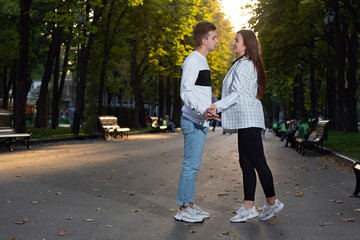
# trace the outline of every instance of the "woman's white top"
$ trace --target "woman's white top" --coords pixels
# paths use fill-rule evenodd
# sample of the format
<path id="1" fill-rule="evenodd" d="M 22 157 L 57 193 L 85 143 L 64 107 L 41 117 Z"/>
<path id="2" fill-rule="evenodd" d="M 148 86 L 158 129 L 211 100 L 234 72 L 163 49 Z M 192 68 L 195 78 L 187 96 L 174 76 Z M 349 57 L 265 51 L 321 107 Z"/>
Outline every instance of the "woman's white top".
<path id="1" fill-rule="evenodd" d="M 241 129 L 245 128 L 256 127 L 265 129 L 265 125 L 263 108 L 261 102 L 256 98 L 257 94 L 257 73 L 253 62 L 246 55 L 236 62 L 229 71 L 223 81 L 222 92 L 222 99 L 215 103 L 218 112 L 222 112 L 221 117 L 222 127 L 225 129 Z"/>

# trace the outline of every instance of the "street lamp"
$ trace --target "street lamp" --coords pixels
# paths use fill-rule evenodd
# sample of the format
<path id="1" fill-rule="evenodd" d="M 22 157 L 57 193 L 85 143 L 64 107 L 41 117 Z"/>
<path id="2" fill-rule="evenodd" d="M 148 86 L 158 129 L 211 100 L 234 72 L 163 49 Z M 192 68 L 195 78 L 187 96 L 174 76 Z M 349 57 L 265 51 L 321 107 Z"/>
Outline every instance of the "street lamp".
<path id="1" fill-rule="evenodd" d="M 327 12 L 324 17 L 324 21 L 326 25 L 328 30 L 327 35 L 327 65 L 326 80 L 326 84 L 325 95 L 326 93 L 325 100 L 324 119 L 328 119 L 328 94 L 329 76 L 329 64 L 330 66 L 329 59 L 329 55 L 330 55 L 329 51 L 329 47 L 331 39 L 331 35 L 330 34 L 332 25 L 335 19 L 335 13 L 331 10 Z"/>

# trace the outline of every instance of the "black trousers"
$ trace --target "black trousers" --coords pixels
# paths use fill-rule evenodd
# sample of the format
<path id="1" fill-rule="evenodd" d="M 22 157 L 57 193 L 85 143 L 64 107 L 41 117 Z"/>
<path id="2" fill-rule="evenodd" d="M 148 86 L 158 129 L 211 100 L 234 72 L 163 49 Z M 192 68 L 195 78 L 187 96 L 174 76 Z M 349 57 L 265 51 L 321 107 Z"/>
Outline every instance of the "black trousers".
<path id="1" fill-rule="evenodd" d="M 238 129 L 238 142 L 239 160 L 240 164 L 243 174 L 244 196 L 244 200 L 254 201 L 255 196 L 256 184 L 256 176 L 255 169 L 258 174 L 262 187 L 266 197 L 267 198 L 275 196 L 275 192 L 274 188 L 273 177 L 270 169 L 267 163 L 265 158 L 261 134 L 261 128 L 247 128 L 243 129 Z"/>

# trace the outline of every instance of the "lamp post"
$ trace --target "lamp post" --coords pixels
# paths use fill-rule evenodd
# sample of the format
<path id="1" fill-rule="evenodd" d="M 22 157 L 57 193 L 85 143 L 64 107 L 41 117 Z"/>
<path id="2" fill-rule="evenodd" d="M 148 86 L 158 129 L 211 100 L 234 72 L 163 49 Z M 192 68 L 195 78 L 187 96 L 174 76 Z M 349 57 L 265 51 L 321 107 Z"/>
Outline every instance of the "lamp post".
<path id="1" fill-rule="evenodd" d="M 330 56 L 329 49 L 331 38 L 330 39 L 331 35 L 330 34 L 332 25 L 335 19 L 335 13 L 331 10 L 327 12 L 324 17 L 324 21 L 327 27 L 327 66 L 326 77 L 325 102 L 324 115 L 324 119 L 328 119 L 328 90 L 329 80 L 329 67 L 330 63 L 329 61 Z"/>

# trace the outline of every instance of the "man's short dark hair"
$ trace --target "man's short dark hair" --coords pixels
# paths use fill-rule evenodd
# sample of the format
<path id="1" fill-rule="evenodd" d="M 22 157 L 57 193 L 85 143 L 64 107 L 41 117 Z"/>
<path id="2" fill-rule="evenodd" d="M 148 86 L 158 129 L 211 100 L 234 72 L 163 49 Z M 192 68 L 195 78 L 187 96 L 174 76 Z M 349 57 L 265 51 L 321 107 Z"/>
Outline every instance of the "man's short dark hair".
<path id="1" fill-rule="evenodd" d="M 195 41 L 196 47 L 201 46 L 201 42 L 203 38 L 206 38 L 206 40 L 208 36 L 210 31 L 214 31 L 216 30 L 216 26 L 213 24 L 209 22 L 200 22 L 196 24 L 193 30 L 193 36 Z"/>

